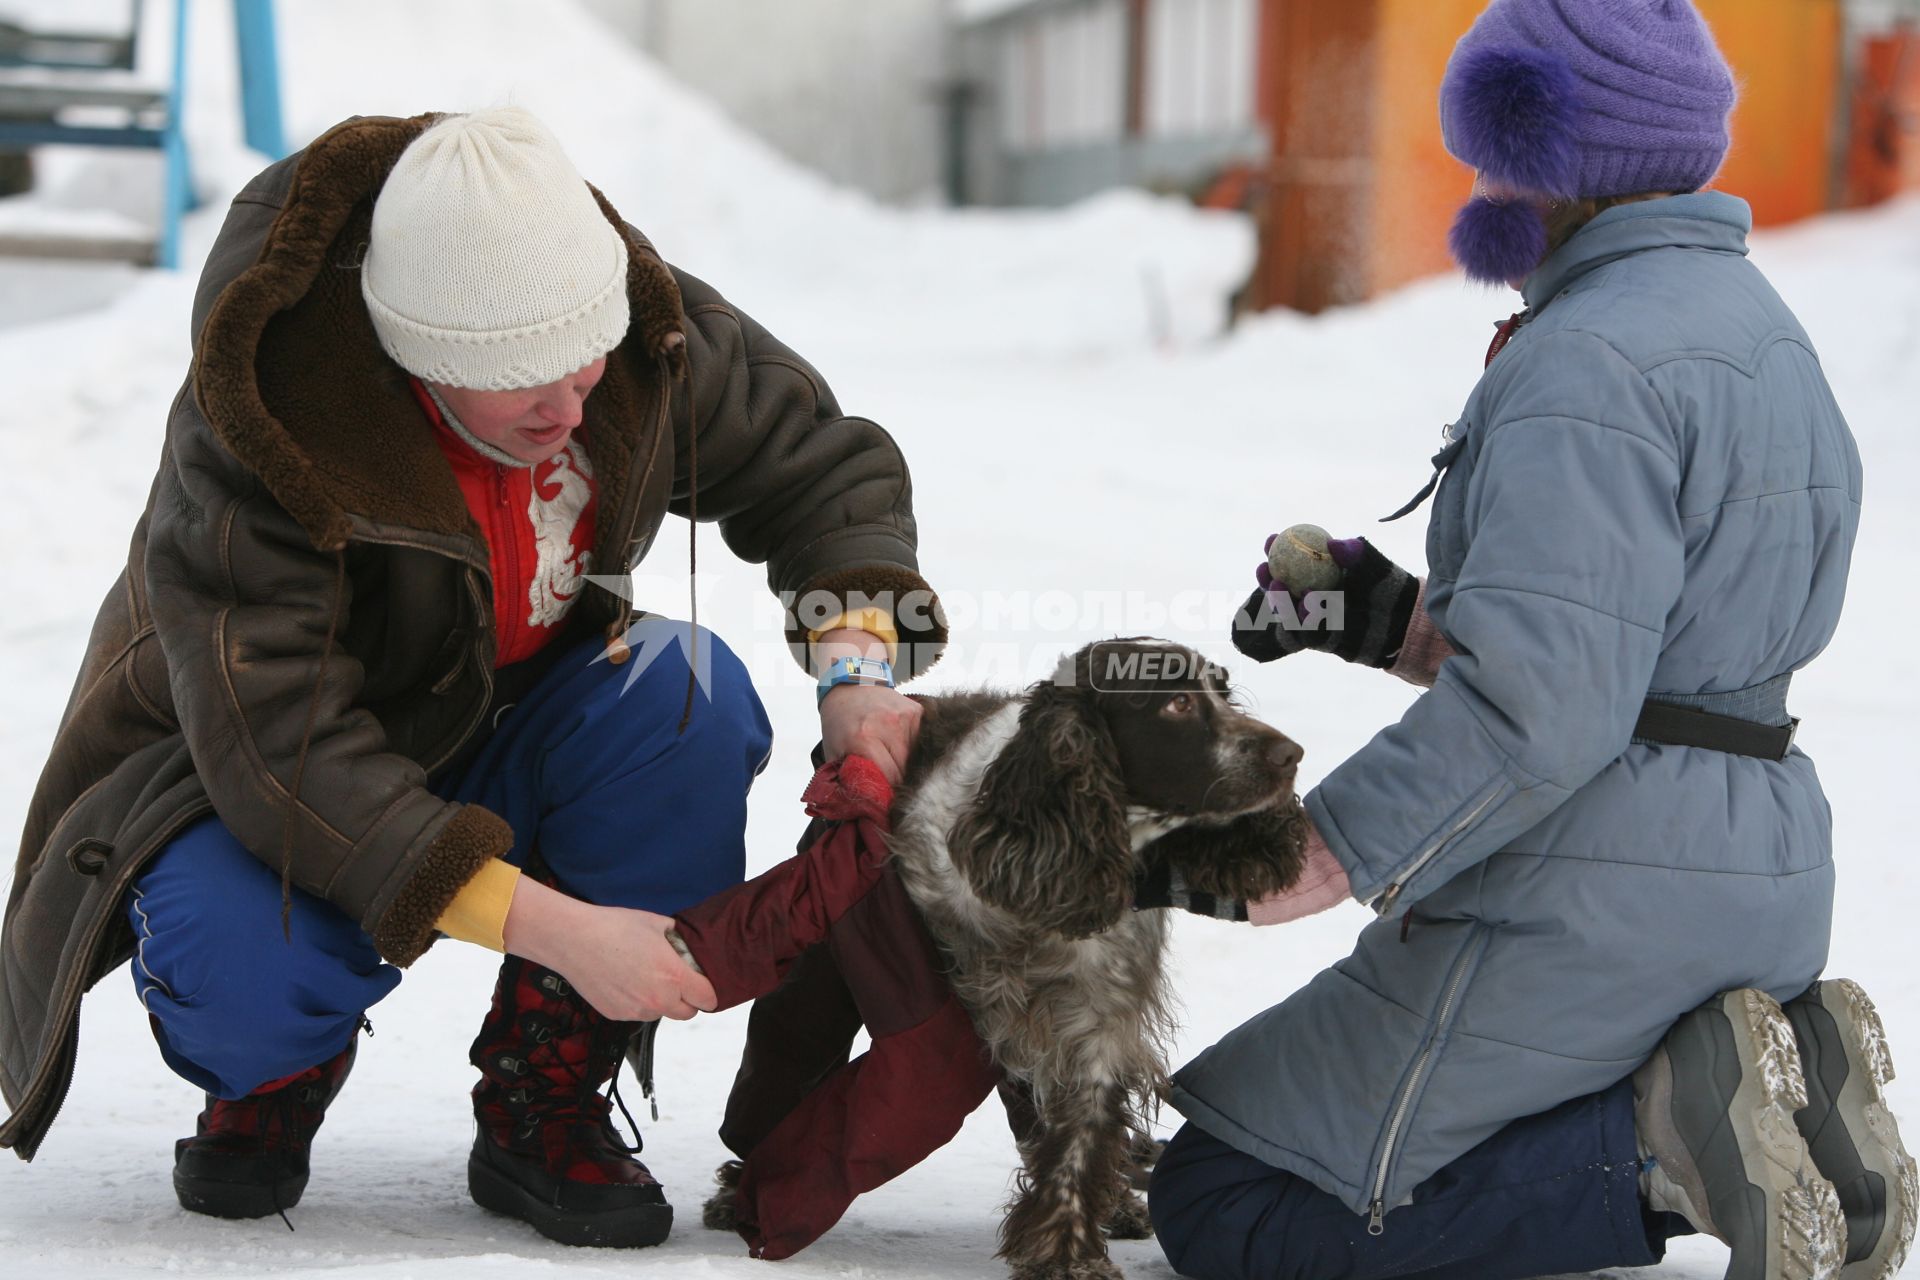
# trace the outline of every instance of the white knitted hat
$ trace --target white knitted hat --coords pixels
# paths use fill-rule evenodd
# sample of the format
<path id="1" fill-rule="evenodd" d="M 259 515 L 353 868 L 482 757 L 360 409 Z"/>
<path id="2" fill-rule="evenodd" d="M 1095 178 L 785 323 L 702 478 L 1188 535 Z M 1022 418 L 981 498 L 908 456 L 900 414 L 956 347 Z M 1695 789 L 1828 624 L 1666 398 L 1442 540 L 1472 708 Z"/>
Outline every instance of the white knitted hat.
<path id="1" fill-rule="evenodd" d="M 376 332 L 385 351 L 408 372 L 432 382 L 479 390 L 505 390 L 548 384 L 594 361 L 620 343 L 629 325 L 626 244 L 550 131 L 527 110 L 507 107 L 445 118 L 424 131 L 403 151 L 376 199 L 361 286 Z"/>

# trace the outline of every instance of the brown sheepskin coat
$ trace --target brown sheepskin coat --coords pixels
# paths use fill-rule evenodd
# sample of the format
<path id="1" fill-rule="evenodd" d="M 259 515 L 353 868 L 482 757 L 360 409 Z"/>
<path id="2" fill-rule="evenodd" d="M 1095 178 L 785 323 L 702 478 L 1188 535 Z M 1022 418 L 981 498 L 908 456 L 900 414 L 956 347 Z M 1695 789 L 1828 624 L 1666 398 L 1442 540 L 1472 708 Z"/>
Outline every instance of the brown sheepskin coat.
<path id="1" fill-rule="evenodd" d="M 237 196 L 205 268 L 194 306 L 195 361 L 169 415 L 160 466 L 123 572 L 106 595 L 27 817 L 0 941 L 0 1087 L 11 1110 L 0 1143 L 31 1159 L 60 1108 L 73 1073 L 81 994 L 133 952 L 121 901 L 141 867 L 189 822 L 213 810 L 266 863 L 359 921 L 387 960 L 406 966 L 434 941 L 436 920 L 471 875 L 511 846 L 511 828 L 491 811 L 437 799 L 427 781 L 474 734 L 492 691 L 495 647 L 487 548 L 400 372 L 377 345 L 358 280 L 375 196 L 402 149 L 437 117 L 351 119 L 260 175 Z M 871 422 L 843 416 L 815 371 L 700 281 L 672 269 L 601 200 L 629 241 L 632 326 L 586 405 L 585 440 L 600 488 L 594 561 L 602 574 L 632 567 L 649 551 L 667 513 L 717 521 L 735 554 L 767 565 L 773 590 L 836 595 L 922 592 L 907 467 L 889 436 Z M 596 584 L 577 603 L 570 626 L 619 634 L 631 606 Z M 909 672 L 929 664 L 944 639 L 934 610 L 900 617 Z"/>

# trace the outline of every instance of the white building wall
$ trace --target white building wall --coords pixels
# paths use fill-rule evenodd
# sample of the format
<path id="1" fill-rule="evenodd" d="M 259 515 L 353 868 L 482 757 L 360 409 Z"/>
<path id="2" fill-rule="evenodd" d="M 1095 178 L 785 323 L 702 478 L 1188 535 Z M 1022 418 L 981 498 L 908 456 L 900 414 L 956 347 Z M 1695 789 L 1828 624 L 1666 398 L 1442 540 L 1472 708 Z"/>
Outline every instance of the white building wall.
<path id="1" fill-rule="evenodd" d="M 1149 0 L 1144 9 L 1139 131 L 1129 129 L 1128 98 L 1132 70 L 1131 5 L 1125 0 L 960 0 L 955 14 L 965 20 L 955 58 L 977 89 L 968 124 L 968 198 L 984 203 L 1059 204 L 1120 184 L 1185 189 L 1204 183 L 1226 164 L 1256 160 L 1266 152 L 1257 101 L 1259 0 Z"/>
<path id="2" fill-rule="evenodd" d="M 584 0 L 585 4 L 687 83 L 792 159 L 884 200 L 909 201 L 937 197 L 943 188 L 945 154 L 942 90 L 946 76 L 947 2 L 940 0 Z"/>
<path id="3" fill-rule="evenodd" d="M 1011 151 L 1030 152 L 1114 141 L 1125 131 L 1127 35 L 1124 0 L 1089 0 L 1085 3 L 1040 12 L 1027 21 L 1006 27 L 1000 40 L 1001 141 Z"/>
<path id="4" fill-rule="evenodd" d="M 1259 16 L 1255 0 L 1155 0 L 1148 7 L 1145 125 L 1149 136 L 1172 138 L 1236 133 L 1252 128 L 1256 121 L 1255 89 Z"/>
<path id="5" fill-rule="evenodd" d="M 1900 21 L 1920 21 L 1920 0 L 1847 0 L 1849 15 L 1858 27 L 1867 30 L 1876 30 L 1889 27 Z"/>

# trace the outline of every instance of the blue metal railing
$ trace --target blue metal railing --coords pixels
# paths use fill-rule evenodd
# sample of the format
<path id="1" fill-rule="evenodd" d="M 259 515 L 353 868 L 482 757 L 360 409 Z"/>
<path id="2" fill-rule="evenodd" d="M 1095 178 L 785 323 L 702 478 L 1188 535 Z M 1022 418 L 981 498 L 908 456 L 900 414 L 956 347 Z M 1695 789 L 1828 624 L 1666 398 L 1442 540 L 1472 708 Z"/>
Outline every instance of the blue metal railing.
<path id="1" fill-rule="evenodd" d="M 133 69 L 142 12 L 141 0 L 132 0 L 132 30 L 125 39 L 30 33 L 8 27 L 9 39 L 0 50 L 0 89 L 17 89 L 7 96 L 17 113 L 0 120 L 0 150 L 45 145 L 70 145 L 159 149 L 164 161 L 161 224 L 154 245 L 154 264 L 167 268 L 177 267 L 181 221 L 194 204 L 190 164 L 184 133 L 186 94 L 189 0 L 175 0 L 171 72 L 165 92 L 147 101 L 128 93 L 102 95 L 86 86 L 63 87 L 56 76 L 10 86 L 6 69 L 24 66 L 62 70 Z M 286 154 L 273 0 L 233 0 L 245 140 L 249 146 L 277 160 Z M 111 106 L 126 110 L 128 122 L 117 125 L 67 123 L 65 108 L 76 105 Z"/>

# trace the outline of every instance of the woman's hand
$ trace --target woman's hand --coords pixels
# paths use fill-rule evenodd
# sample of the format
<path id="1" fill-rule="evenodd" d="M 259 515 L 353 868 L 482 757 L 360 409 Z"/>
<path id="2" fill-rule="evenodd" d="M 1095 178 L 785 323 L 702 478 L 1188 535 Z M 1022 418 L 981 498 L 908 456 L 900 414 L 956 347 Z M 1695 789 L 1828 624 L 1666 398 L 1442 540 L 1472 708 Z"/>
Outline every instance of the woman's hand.
<path id="1" fill-rule="evenodd" d="M 883 685 L 844 684 L 830 690 L 820 705 L 823 749 L 829 761 L 851 754 L 863 756 L 878 766 L 890 784 L 899 785 L 923 714 L 919 703 Z M 816 677 L 824 672 L 839 657 L 861 657 L 884 660 L 889 656 L 886 641 L 868 632 L 850 628 L 825 633 L 811 646 Z"/>
<path id="2" fill-rule="evenodd" d="M 1352 898 L 1348 875 L 1317 830 L 1310 825 L 1310 829 L 1304 853 L 1305 862 L 1299 879 L 1286 890 L 1248 903 L 1248 920 L 1256 926 L 1288 923 L 1317 914 Z"/>
<path id="3" fill-rule="evenodd" d="M 614 1021 L 648 1021 L 662 1017 L 684 1020 L 715 1007 L 717 1000 L 711 984 L 692 969 L 665 938 L 672 919 L 649 912 L 584 903 L 524 875 L 517 884 L 502 934 L 508 951 L 558 972 L 597 1012 Z"/>
<path id="4" fill-rule="evenodd" d="M 823 746 L 828 760 L 851 754 L 866 757 L 878 766 L 891 785 L 900 784 L 922 714 L 921 704 L 891 688 L 848 684 L 831 689 L 820 707 Z"/>

